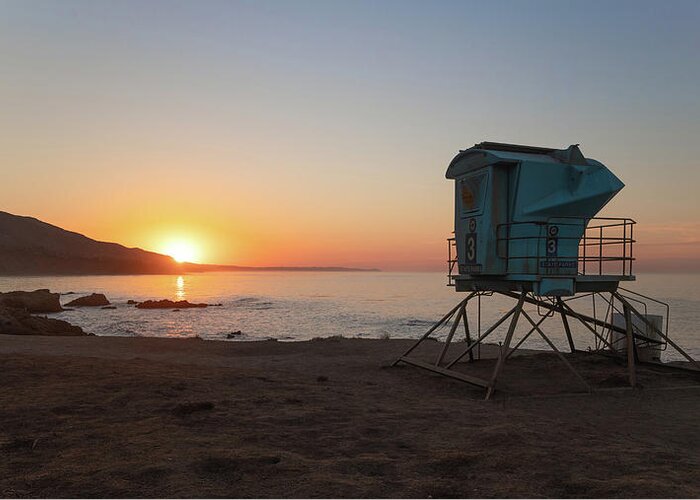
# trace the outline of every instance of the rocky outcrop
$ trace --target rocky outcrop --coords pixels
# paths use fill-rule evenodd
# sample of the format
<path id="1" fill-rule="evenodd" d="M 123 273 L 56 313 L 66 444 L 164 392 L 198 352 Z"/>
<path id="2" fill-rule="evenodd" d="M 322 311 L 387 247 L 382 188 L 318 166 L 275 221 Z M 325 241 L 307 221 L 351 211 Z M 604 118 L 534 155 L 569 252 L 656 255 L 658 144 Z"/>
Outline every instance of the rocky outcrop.
<path id="1" fill-rule="evenodd" d="M 135 248 L 127 248 L 119 244 L 97 241 L 80 234 L 62 229 L 30 217 L 22 217 L 0 211 L 0 275 L 29 275 L 84 274 L 161 274 L 182 273 L 185 266 L 176 263 L 171 257 Z"/>
<path id="2" fill-rule="evenodd" d="M 60 294 L 56 293 L 52 293 L 47 289 L 41 289 L 32 292 L 20 291 L 13 291 L 4 293 L 0 293 L 0 305 L 14 308 L 23 309 L 30 313 L 36 313 L 59 312 L 63 310 L 60 301 Z"/>
<path id="3" fill-rule="evenodd" d="M 90 335 L 84 331 L 79 327 L 62 320 L 31 315 L 25 308 L 17 307 L 9 307 L 5 305 L 0 305 L 0 334 L 21 335 L 75 336 L 85 336 Z"/>
<path id="4" fill-rule="evenodd" d="M 104 294 L 92 293 L 91 295 L 87 296 L 80 297 L 71 301 L 66 304 L 66 306 L 107 306 L 111 304 Z"/>
<path id="5" fill-rule="evenodd" d="M 163 300 L 148 300 L 137 304 L 136 307 L 140 309 L 171 309 L 178 308 L 176 309 L 191 308 L 204 308 L 208 306 L 208 304 L 202 303 L 189 303 L 187 300 L 173 301 L 165 299 Z"/>
<path id="6" fill-rule="evenodd" d="M 178 263 L 172 257 L 136 248 L 128 248 L 115 243 L 101 242 L 30 217 L 24 217 L 0 211 L 0 276 L 11 275 L 50 275 L 159 274 L 180 274 L 188 272 L 263 270 L 276 271 L 284 270 L 299 271 L 351 271 L 356 269 L 331 267 L 327 268 L 312 267 L 300 268 L 261 268 L 237 266 Z"/>

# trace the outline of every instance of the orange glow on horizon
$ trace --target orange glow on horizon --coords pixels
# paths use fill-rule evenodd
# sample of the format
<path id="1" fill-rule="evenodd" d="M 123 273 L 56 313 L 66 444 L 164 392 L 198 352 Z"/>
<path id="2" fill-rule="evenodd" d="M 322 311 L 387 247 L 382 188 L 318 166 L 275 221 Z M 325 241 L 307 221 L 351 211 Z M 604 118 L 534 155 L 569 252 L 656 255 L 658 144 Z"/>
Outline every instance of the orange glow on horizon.
<path id="1" fill-rule="evenodd" d="M 196 245 L 191 241 L 184 239 L 177 239 L 164 243 L 160 251 L 165 254 L 170 256 L 178 262 L 187 262 L 196 263 L 200 262 L 200 252 Z"/>
<path id="2" fill-rule="evenodd" d="M 109 241 L 171 256 L 176 260 L 196 263 L 248 266 L 337 266 L 381 269 L 385 271 L 444 271 L 447 251 L 445 241 L 453 227 L 452 187 L 441 182 L 435 190 L 420 197 L 415 192 L 411 199 L 419 199 L 410 217 L 405 215 L 401 200 L 391 191 L 379 205 L 366 193 L 358 192 L 362 203 L 337 203 L 330 200 L 325 189 L 306 197 L 314 203 L 304 203 L 298 197 L 296 189 L 275 194 L 285 207 L 283 218 L 277 203 L 261 203 L 261 198 L 249 197 L 252 188 L 242 190 L 234 196 L 221 190 L 222 183 L 205 183 L 198 178 L 189 182 L 189 191 L 169 177 L 169 190 L 146 188 L 152 184 L 137 186 L 122 195 L 115 191 L 103 210 L 86 214 L 81 205 L 57 202 L 48 196 L 42 211 L 37 207 L 2 207 L 12 213 L 30 216 L 101 241 Z M 635 230 L 635 270 L 699 269 L 700 225 L 695 221 L 678 220 L 661 223 L 641 212 Z M 635 214 L 642 211 L 634 206 L 610 206 L 603 215 Z M 632 192 L 619 197 L 623 201 L 634 197 Z M 318 210 L 332 205 L 333 211 Z M 149 200 L 146 206 L 139 200 Z"/>
<path id="3" fill-rule="evenodd" d="M 700 132 L 696 68 L 694 43 L 688 43 L 698 2 L 666 9 L 661 23 L 654 9 L 641 9 L 626 26 L 624 43 L 618 43 L 617 22 L 590 22 L 591 37 L 569 37 L 561 44 L 558 31 L 531 29 L 540 14 L 523 2 L 480 9 L 480 17 L 513 26 L 498 37 L 489 37 L 491 22 L 475 23 L 470 30 L 440 30 L 471 10 L 466 1 L 432 10 L 427 2 L 404 3 L 399 14 L 370 2 L 325 2 L 322 8 L 269 7 L 263 2 L 179 2 L 162 15 L 148 2 L 45 2 L 0 3 L 1 40 L 0 61 L 12 69 L 2 81 L 0 210 L 37 219 L 97 240 L 160 253 L 197 264 L 290 267 L 313 266 L 377 268 L 387 271 L 446 270 L 447 240 L 454 229 L 455 185 L 444 172 L 459 150 L 481 141 L 563 147 L 579 142 L 585 155 L 602 161 L 626 186 L 598 216 L 631 217 L 640 224 L 634 228 L 636 269 L 700 269 L 700 164 L 696 145 Z M 561 29 L 571 17 L 591 21 L 598 12 L 580 5 L 549 10 L 551 24 Z M 475 79 L 466 61 L 477 58 L 492 61 Z M 582 64 L 596 77 L 596 85 L 578 76 Z M 577 118 L 564 126 L 546 110 Z M 647 50 L 650 31 L 660 33 L 652 50 Z M 557 65 L 527 63 L 531 59 L 558 60 Z M 625 7 L 610 14 L 628 20 Z M 405 36 L 421 18 L 420 32 Z M 465 106 L 478 119 L 465 119 Z M 187 264 L 174 267 L 174 271 L 187 272 Z M 343 30 L 330 29 L 341 21 Z"/>

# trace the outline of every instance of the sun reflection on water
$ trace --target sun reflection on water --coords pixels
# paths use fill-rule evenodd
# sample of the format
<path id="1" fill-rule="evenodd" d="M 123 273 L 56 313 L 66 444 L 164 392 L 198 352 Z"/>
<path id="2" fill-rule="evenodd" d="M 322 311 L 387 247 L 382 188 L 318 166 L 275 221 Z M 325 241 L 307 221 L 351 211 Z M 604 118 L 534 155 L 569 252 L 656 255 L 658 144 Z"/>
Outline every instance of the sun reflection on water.
<path id="1" fill-rule="evenodd" d="M 184 300 L 186 296 L 185 285 L 185 281 L 183 276 L 178 276 L 176 279 L 176 291 L 175 293 L 177 300 Z"/>

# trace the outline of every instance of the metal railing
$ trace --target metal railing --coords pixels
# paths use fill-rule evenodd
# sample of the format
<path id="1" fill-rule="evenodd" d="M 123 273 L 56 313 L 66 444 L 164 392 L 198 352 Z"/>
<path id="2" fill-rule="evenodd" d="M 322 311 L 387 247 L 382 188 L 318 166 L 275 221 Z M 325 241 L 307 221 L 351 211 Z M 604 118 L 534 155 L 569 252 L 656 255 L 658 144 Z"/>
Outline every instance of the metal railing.
<path id="1" fill-rule="evenodd" d="M 594 218 L 588 220 L 579 245 L 579 260 L 581 264 L 580 274 L 585 275 L 589 274 L 590 265 L 597 266 L 599 275 L 603 275 L 603 263 L 618 262 L 622 265 L 621 276 L 631 276 L 633 263 L 634 226 L 637 222 L 628 218 Z M 588 251 L 589 247 L 595 250 L 593 255 Z M 591 262 L 587 270 L 587 263 Z M 591 226 L 592 221 L 595 225 Z"/>
<path id="2" fill-rule="evenodd" d="M 604 275 L 631 276 L 634 259 L 633 252 L 634 239 L 633 234 L 635 221 L 627 218 L 609 218 L 605 217 L 588 219 L 572 217 L 558 217 L 546 222 L 518 222 L 498 225 L 497 230 L 497 244 L 499 256 L 506 259 L 508 271 L 513 261 L 533 259 L 545 264 L 540 274 L 554 275 L 565 274 L 559 270 L 576 266 L 578 275 Z M 576 256 L 568 255 L 562 256 L 546 254 L 548 240 L 553 237 L 546 232 L 549 227 L 582 229 L 582 236 L 568 236 L 556 235 L 558 246 L 561 242 L 578 241 L 578 252 Z M 517 255 L 510 255 L 511 242 L 517 240 L 534 242 L 535 254 Z M 512 236 L 514 226 L 538 226 L 537 235 Z"/>
<path id="3" fill-rule="evenodd" d="M 447 239 L 448 247 L 448 258 L 447 262 L 448 266 L 448 281 L 447 286 L 454 286 L 454 270 L 457 265 L 458 259 L 457 254 L 456 239 L 453 237 Z"/>
<path id="4" fill-rule="evenodd" d="M 632 276 L 634 257 L 633 250 L 635 221 L 628 218 L 610 218 L 606 217 L 594 218 L 558 217 L 546 222 L 517 222 L 497 225 L 496 251 L 498 256 L 506 260 L 506 272 L 512 272 L 516 261 L 524 261 L 530 259 L 537 262 L 537 273 L 549 275 L 572 275 L 571 268 L 575 266 L 577 275 L 599 275 Z M 547 240 L 554 238 L 547 229 L 554 226 L 560 229 L 574 227 L 581 236 L 556 235 L 557 245 L 569 241 L 578 241 L 578 251 L 576 256 L 568 255 L 560 256 L 547 254 Z M 459 269 L 455 237 L 448 239 L 448 285 L 454 284 L 455 268 Z M 527 242 L 529 248 L 535 248 L 534 253 L 529 252 L 524 255 L 510 255 L 511 243 L 517 240 Z M 527 234 L 527 231 L 514 231 L 514 228 L 520 229 L 528 225 L 536 227 L 535 234 Z M 561 272 L 564 268 L 569 272 Z"/>

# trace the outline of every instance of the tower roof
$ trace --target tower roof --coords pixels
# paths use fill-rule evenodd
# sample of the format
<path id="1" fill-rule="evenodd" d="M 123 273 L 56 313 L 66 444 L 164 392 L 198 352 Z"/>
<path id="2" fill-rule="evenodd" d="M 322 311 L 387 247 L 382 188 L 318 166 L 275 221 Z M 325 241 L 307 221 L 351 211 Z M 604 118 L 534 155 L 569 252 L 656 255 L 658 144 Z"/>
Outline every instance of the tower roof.
<path id="1" fill-rule="evenodd" d="M 577 144 L 572 145 L 565 149 L 559 149 L 522 145 L 492 142 L 485 141 L 477 144 L 470 148 L 460 151 L 451 162 L 446 173 L 446 178 L 453 178 L 468 171 L 480 168 L 486 165 L 501 162 L 513 163 L 522 162 L 557 163 L 573 165 L 601 165 L 595 160 L 585 158 Z"/>

